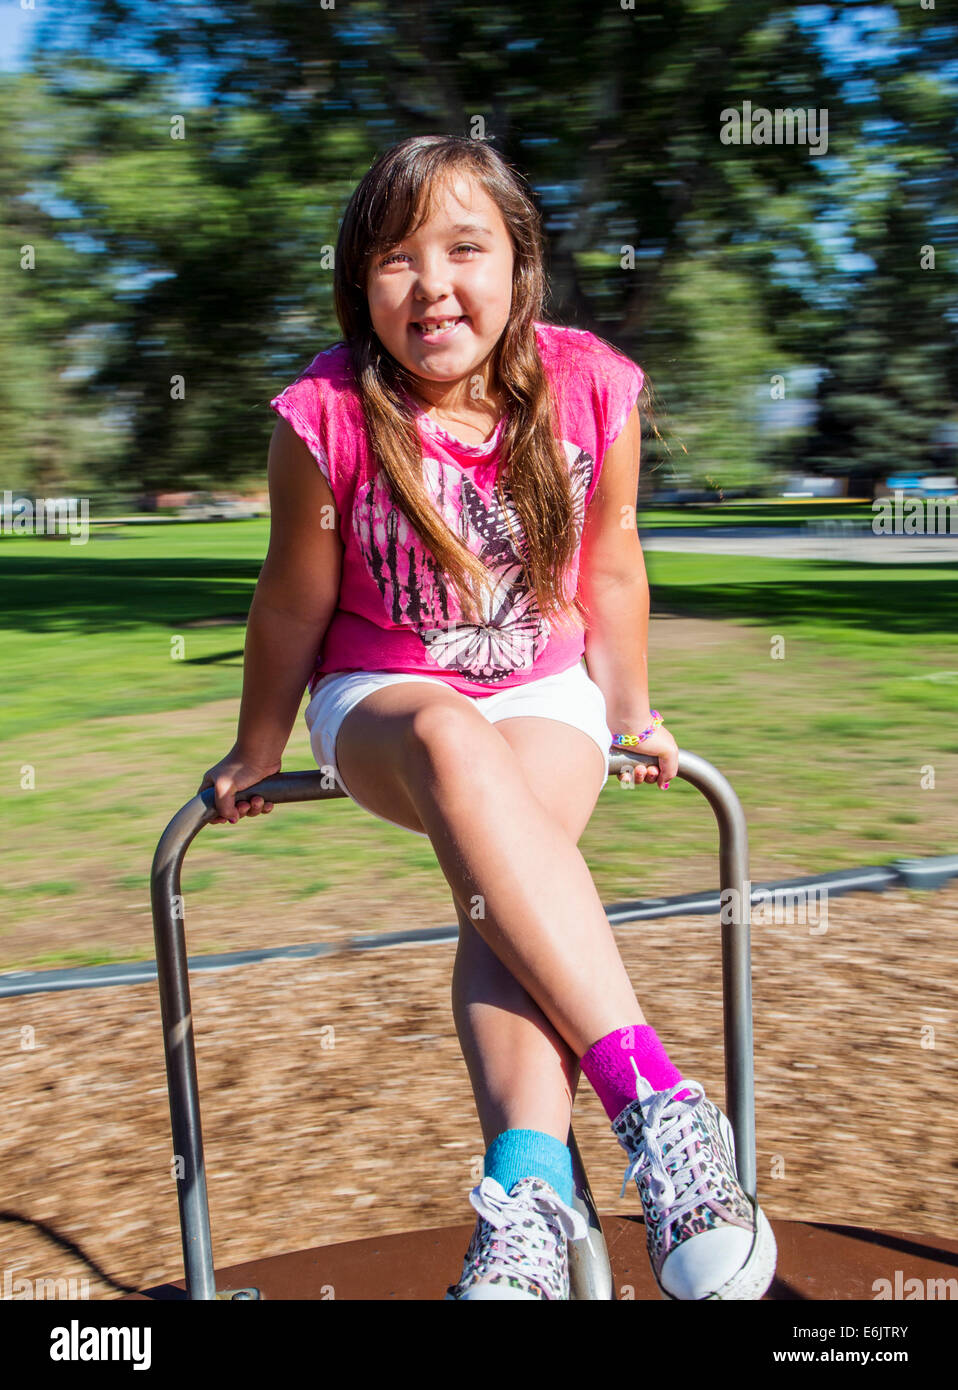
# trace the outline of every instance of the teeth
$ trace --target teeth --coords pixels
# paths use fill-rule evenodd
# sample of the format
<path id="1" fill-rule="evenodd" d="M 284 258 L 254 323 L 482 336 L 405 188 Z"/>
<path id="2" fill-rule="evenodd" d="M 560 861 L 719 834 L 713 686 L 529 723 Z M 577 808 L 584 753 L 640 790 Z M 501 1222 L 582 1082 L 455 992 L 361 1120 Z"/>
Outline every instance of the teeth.
<path id="1" fill-rule="evenodd" d="M 442 331 L 458 322 L 459 318 L 454 318 L 441 321 L 436 323 L 422 324 L 421 326 L 426 333 Z"/>

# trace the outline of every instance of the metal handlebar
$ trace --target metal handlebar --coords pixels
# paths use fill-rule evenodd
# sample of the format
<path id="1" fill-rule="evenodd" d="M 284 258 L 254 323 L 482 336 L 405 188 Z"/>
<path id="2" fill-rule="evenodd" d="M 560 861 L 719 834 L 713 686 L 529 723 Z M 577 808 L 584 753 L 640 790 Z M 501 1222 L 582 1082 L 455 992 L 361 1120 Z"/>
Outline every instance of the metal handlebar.
<path id="1" fill-rule="evenodd" d="M 207 787 L 182 806 L 163 831 L 154 856 L 151 875 L 151 897 L 174 1153 L 184 1164 L 177 1190 L 187 1292 L 190 1300 L 215 1300 L 216 1291 L 203 1150 L 180 870 L 187 850 L 199 831 L 216 815 L 215 790 Z M 756 1199 L 756 1174 L 747 829 L 743 810 L 731 785 L 713 765 L 692 753 L 680 750 L 677 775 L 701 791 L 711 804 L 719 829 L 726 1110 L 734 1132 L 739 1179 L 746 1193 Z M 589 1220 L 591 1237 L 598 1233 L 598 1250 L 589 1261 L 578 1248 L 584 1241 L 570 1245 L 570 1276 L 581 1298 L 612 1298 L 610 1268 L 598 1218 L 574 1136 L 569 1129 L 578 1207 Z M 242 791 L 241 800 L 258 795 L 275 805 L 346 797 L 329 773 L 318 770 L 275 774 Z M 630 763 L 658 764 L 657 757 L 621 750 L 610 757 L 610 776 L 618 776 Z"/>

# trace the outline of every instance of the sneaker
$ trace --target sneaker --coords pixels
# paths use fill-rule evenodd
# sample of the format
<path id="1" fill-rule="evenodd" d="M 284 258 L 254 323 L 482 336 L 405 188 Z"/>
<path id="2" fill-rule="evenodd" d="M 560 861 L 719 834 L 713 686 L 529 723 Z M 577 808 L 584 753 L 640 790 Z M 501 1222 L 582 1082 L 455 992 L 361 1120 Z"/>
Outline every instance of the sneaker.
<path id="1" fill-rule="evenodd" d="M 530 1176 L 520 1179 L 507 1194 L 499 1182 L 487 1175 L 470 1194 L 470 1202 L 479 1215 L 466 1255 L 461 1280 L 447 1289 L 445 1300 L 569 1300 L 568 1239 L 580 1239 L 588 1236 L 587 1220 L 574 1208 L 566 1205 L 551 1186 L 542 1179 Z"/>
<path id="2" fill-rule="evenodd" d="M 670 1300 L 760 1300 L 775 1275 L 777 1248 L 769 1222 L 754 1200 L 743 1189 L 738 1178 L 733 1130 L 726 1116 L 707 1098 L 700 1083 L 687 1079 L 659 1093 L 637 1074 L 637 1098 L 613 1121 L 612 1128 L 629 1157 L 620 1197 L 624 1196 L 630 1179 L 634 1176 L 645 1216 L 648 1250 L 656 1282 L 663 1295 Z M 685 1100 L 674 1099 L 683 1088 L 691 1093 Z"/>

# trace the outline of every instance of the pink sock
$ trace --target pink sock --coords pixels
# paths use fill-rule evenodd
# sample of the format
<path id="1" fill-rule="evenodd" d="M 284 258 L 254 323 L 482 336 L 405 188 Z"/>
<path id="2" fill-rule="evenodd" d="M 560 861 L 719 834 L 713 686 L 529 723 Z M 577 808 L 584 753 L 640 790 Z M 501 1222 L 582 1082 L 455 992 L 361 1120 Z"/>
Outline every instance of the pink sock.
<path id="1" fill-rule="evenodd" d="M 670 1061 L 652 1026 L 631 1025 L 614 1031 L 599 1039 L 580 1060 L 581 1069 L 595 1090 L 610 1120 L 615 1120 L 626 1107 L 636 1100 L 636 1076 L 632 1058 L 640 1074 L 656 1091 L 667 1090 L 682 1080 L 681 1074 Z M 692 1093 L 685 1089 L 677 1094 L 676 1099 L 684 1099 Z"/>

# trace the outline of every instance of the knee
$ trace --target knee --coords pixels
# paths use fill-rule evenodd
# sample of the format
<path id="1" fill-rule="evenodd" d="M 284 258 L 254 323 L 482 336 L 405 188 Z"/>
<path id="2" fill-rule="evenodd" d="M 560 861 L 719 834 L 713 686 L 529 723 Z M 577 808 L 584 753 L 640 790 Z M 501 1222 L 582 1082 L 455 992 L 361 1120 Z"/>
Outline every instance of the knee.
<path id="1" fill-rule="evenodd" d="M 405 744 L 408 753 L 420 763 L 424 761 L 434 768 L 456 766 L 461 768 L 464 757 L 469 756 L 471 765 L 477 750 L 477 741 L 492 733 L 492 728 L 482 716 L 469 704 L 458 705 L 445 699 L 429 700 L 419 707 L 407 720 Z"/>

